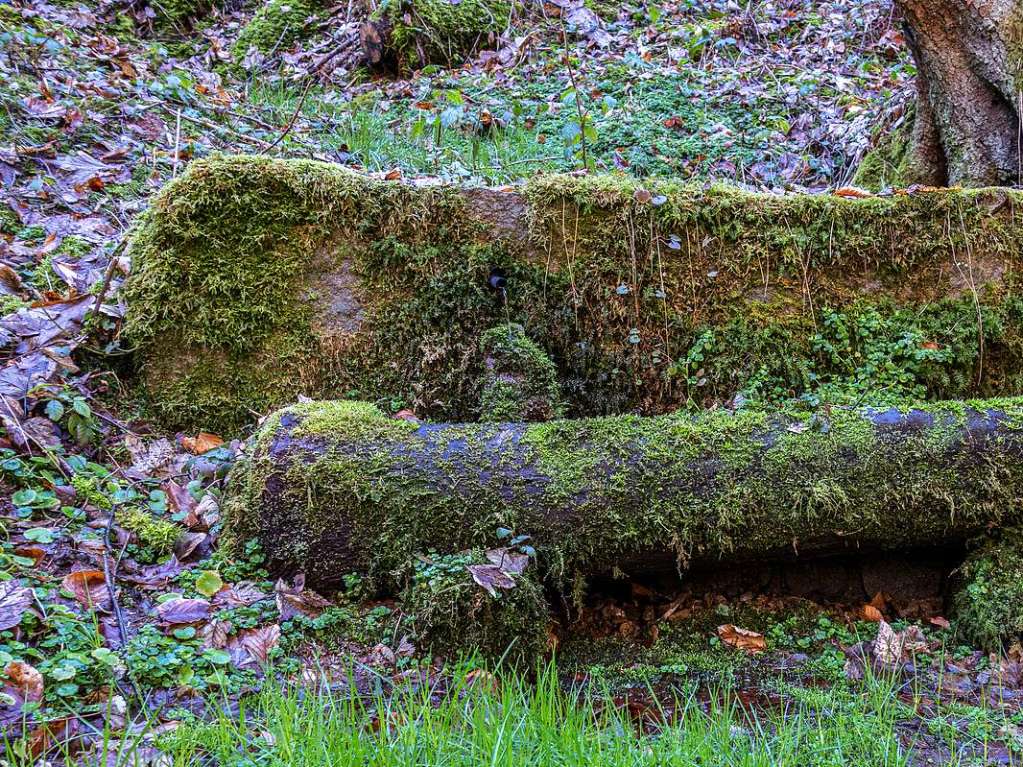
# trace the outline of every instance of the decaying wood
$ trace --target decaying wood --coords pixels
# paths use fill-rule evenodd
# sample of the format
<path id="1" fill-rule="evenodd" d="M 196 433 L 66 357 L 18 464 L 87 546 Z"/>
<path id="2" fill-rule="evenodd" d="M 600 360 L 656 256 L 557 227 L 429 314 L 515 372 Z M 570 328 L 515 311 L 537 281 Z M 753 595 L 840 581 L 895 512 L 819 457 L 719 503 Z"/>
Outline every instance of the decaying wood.
<path id="1" fill-rule="evenodd" d="M 1019 520 L 1023 490 L 1023 399 L 943 404 L 907 409 L 833 409 L 812 415 L 714 412 L 642 418 L 631 416 L 558 421 L 542 424 L 428 424 L 388 418 L 371 406 L 340 402 L 306 403 L 282 411 L 265 424 L 253 455 L 237 468 L 230 483 L 231 527 L 237 537 L 257 536 L 275 570 L 304 570 L 315 583 L 335 583 L 349 570 L 385 575 L 401 570 L 417 553 L 453 551 L 496 544 L 495 531 L 502 527 L 531 536 L 542 563 L 556 576 L 587 575 L 618 569 L 634 574 L 672 562 L 682 568 L 695 561 L 789 558 L 800 555 L 945 545 Z"/>

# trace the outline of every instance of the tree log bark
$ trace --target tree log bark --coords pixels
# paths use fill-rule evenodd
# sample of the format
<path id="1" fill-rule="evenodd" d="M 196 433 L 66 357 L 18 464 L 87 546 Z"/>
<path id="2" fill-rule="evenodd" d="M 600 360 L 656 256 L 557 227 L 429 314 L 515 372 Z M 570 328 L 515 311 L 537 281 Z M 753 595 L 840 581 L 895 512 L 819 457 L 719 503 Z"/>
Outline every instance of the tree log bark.
<path id="1" fill-rule="evenodd" d="M 1023 399 L 940 403 L 909 409 L 832 409 L 812 414 L 717 411 L 646 418 L 627 416 L 527 424 L 426 424 L 389 418 L 370 404 L 346 402 L 308 402 L 278 412 L 264 423 L 250 454 L 232 472 L 227 500 L 229 540 L 260 539 L 273 570 L 304 570 L 311 583 L 330 586 L 351 570 L 387 579 L 408 566 L 416 554 L 496 545 L 499 527 L 531 536 L 542 567 L 556 578 L 603 573 L 616 568 L 634 574 L 671 562 L 784 558 L 815 553 L 946 545 L 1019 519 L 1023 496 Z"/>
<path id="2" fill-rule="evenodd" d="M 1023 10 L 1017 0 L 895 0 L 904 20 L 907 41 L 917 66 L 917 109 L 909 171 L 911 181 L 939 186 L 954 185 L 974 186 L 1023 184 L 1020 153 L 1021 63 Z"/>

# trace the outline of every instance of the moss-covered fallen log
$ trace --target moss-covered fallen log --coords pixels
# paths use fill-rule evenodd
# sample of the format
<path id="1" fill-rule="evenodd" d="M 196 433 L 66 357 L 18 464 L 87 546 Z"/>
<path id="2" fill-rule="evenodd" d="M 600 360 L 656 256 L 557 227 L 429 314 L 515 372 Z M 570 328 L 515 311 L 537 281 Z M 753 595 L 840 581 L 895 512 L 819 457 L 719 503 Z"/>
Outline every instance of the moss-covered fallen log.
<path id="1" fill-rule="evenodd" d="M 392 402 L 439 421 L 478 418 L 485 361 L 479 337 L 498 323 L 515 322 L 555 363 L 567 415 L 658 414 L 686 404 L 725 403 L 739 392 L 748 400 L 778 402 L 804 397 L 836 404 L 1023 394 L 1023 307 L 1016 274 L 1023 259 L 1023 192 L 1000 189 L 931 191 L 854 200 L 836 195 L 760 194 L 734 188 L 614 177 L 540 177 L 517 189 L 476 189 L 375 180 L 329 164 L 253 157 L 219 157 L 198 161 L 157 195 L 132 236 L 126 341 L 134 345 L 154 412 L 169 427 L 230 431 L 302 395 Z M 508 277 L 507 306 L 487 283 L 495 267 Z"/>
<path id="2" fill-rule="evenodd" d="M 314 402 L 289 407 L 267 419 L 247 456 L 234 470 L 229 483 L 229 537 L 239 541 L 255 536 L 262 543 L 273 569 L 304 569 L 312 583 L 331 584 L 352 570 L 386 580 L 431 549 L 443 553 L 496 544 L 500 527 L 531 536 L 543 572 L 557 580 L 618 570 L 635 574 L 668 561 L 683 567 L 694 561 L 785 557 L 841 551 L 946 545 L 1019 520 L 1023 495 L 1023 399 L 934 404 L 908 409 L 830 409 L 812 413 L 715 412 L 644 417 L 627 416 L 527 424 L 425 424 L 390 418 L 371 405 L 354 402 Z"/>

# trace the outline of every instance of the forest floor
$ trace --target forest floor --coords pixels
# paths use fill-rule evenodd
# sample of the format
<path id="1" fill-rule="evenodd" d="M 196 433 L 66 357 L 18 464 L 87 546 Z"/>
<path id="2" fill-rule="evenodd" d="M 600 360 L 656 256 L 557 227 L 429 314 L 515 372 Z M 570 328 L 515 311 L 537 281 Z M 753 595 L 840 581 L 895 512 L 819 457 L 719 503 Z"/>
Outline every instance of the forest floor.
<path id="1" fill-rule="evenodd" d="M 1020 647 L 995 655 L 961 644 L 938 604 L 902 606 L 880 594 L 857 602 L 686 591 L 681 586 L 635 584 L 590 594 L 569 630 L 556 629 L 558 666 L 527 682 L 509 671 L 493 676 L 473 661 L 432 658 L 407 638 L 393 603 L 372 599 L 355 578 L 341 594 L 317 595 L 296 582 L 269 580 L 257 547 L 234 561 L 218 552 L 219 494 L 238 443 L 212 434 L 163 434 L 148 421 L 130 386 L 131 352 L 118 342 L 126 233 L 150 194 L 196 159 L 222 150 L 318 158 L 393 177 L 434 176 L 471 183 L 511 183 L 538 172 L 580 168 L 727 180 L 755 187 L 821 190 L 846 184 L 875 131 L 902 121 L 914 74 L 888 3 L 878 0 L 627 3 L 602 11 L 604 38 L 563 40 L 557 20 L 536 20 L 458 68 L 433 67 L 405 78 L 379 79 L 324 58 L 351 28 L 341 5 L 290 48 L 236 57 L 233 44 L 254 8 L 236 5 L 187 30 L 157 35 L 144 27 L 145 6 L 17 0 L 0 6 L 0 505 L 4 531 L 0 559 L 0 719 L 9 764 L 64 761 L 107 764 L 420 763 L 651 764 L 695 754 L 702 763 L 898 764 L 1011 763 L 1023 755 Z"/>

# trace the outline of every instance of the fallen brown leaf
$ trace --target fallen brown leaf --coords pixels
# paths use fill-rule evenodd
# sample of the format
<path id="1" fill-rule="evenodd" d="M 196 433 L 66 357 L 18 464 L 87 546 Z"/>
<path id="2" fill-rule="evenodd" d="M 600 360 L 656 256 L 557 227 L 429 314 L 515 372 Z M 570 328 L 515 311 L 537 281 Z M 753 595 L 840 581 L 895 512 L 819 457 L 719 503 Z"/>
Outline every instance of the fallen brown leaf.
<path id="1" fill-rule="evenodd" d="M 90 609 L 108 610 L 111 604 L 110 595 L 106 585 L 104 573 L 99 570 L 82 570 L 69 573 L 62 581 L 62 587 L 72 593 L 76 601 L 83 606 Z"/>
<path id="2" fill-rule="evenodd" d="M 872 604 L 864 604 L 861 610 L 861 615 L 864 620 L 875 622 L 879 622 L 883 620 L 883 616 L 880 610 Z"/>
<path id="3" fill-rule="evenodd" d="M 223 445 L 225 441 L 218 435 L 200 431 L 196 437 L 183 437 L 181 443 L 183 448 L 188 451 L 196 455 L 200 455 Z"/>
<path id="4" fill-rule="evenodd" d="M 470 565 L 466 568 L 475 582 L 493 596 L 497 597 L 497 589 L 510 589 L 515 587 L 515 581 L 500 567 L 490 564 L 485 565 Z"/>
<path id="5" fill-rule="evenodd" d="M 835 196 L 858 199 L 869 198 L 875 196 L 873 193 L 867 190 L 852 186 L 846 186 L 838 189 L 834 192 Z"/>
<path id="6" fill-rule="evenodd" d="M 23 615 L 33 605 L 34 597 L 33 590 L 20 585 L 14 580 L 10 581 L 0 582 L 0 630 L 6 630 L 18 625 Z"/>
<path id="7" fill-rule="evenodd" d="M 766 648 L 766 641 L 763 635 L 731 624 L 725 624 L 716 628 L 719 638 L 728 645 L 752 654 L 763 652 Z"/>
<path id="8" fill-rule="evenodd" d="M 12 661 L 4 667 L 5 685 L 15 690 L 24 700 L 36 702 L 42 699 L 44 688 L 44 682 L 42 674 L 32 666 L 22 661 Z"/>
<path id="9" fill-rule="evenodd" d="M 156 606 L 156 615 L 164 623 L 170 625 L 176 625 L 200 622 L 208 618 L 210 614 L 211 606 L 206 599 L 198 599 L 173 598 Z"/>
<path id="10" fill-rule="evenodd" d="M 304 589 L 304 574 L 299 573 L 295 578 L 293 585 L 289 586 L 283 579 L 278 580 L 275 586 L 275 596 L 281 620 L 286 621 L 298 615 L 303 615 L 310 618 L 318 617 L 327 608 L 332 606 L 332 602 L 313 591 Z"/>

